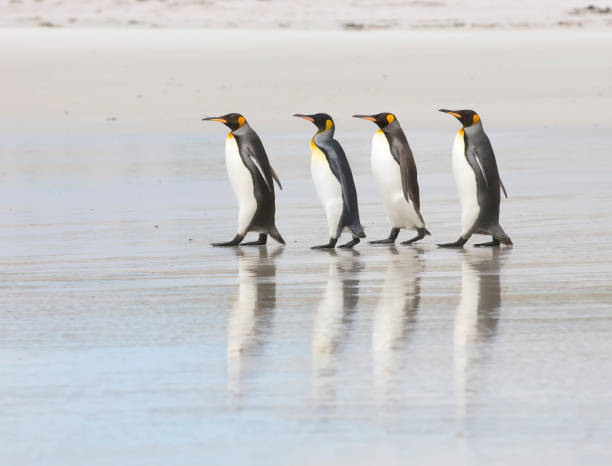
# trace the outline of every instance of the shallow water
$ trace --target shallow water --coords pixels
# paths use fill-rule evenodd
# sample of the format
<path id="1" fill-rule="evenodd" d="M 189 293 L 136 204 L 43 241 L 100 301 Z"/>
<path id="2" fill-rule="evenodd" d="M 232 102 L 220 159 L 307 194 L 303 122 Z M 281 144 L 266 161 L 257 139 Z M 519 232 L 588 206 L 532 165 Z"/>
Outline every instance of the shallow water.
<path id="1" fill-rule="evenodd" d="M 213 125 L 200 131 L 138 131 L 118 124 L 103 131 L 15 131 L 3 139 L 0 238 L 0 368 L 0 456 L 5 464 L 407 464 L 609 464 L 612 459 L 612 365 L 610 337 L 612 329 L 611 144 L 608 128 L 525 128 L 489 131 L 510 198 L 502 202 L 502 223 L 516 247 L 497 250 L 438 250 L 434 242 L 456 240 L 459 227 L 458 203 L 450 169 L 450 149 L 456 127 L 407 130 L 419 167 L 423 213 L 434 236 L 413 247 L 359 246 L 353 251 L 311 251 L 307 247 L 324 241 L 327 229 L 308 174 L 311 125 L 297 123 L 287 131 L 260 131 L 285 189 L 278 193 L 278 226 L 288 245 L 218 250 L 207 243 L 233 237 L 237 211 L 223 169 L 224 130 Z M 362 217 L 369 240 L 385 237 L 389 230 L 368 168 L 368 147 L 373 128 L 337 130 L 356 174 Z"/>
<path id="2" fill-rule="evenodd" d="M 312 252 L 307 247 L 325 240 L 325 223 L 308 177 L 304 135 L 296 135 L 282 143 L 305 153 L 301 164 L 279 170 L 286 189 L 279 194 L 279 227 L 289 244 L 285 247 L 214 249 L 207 243 L 232 237 L 236 214 L 221 160 L 189 160 L 190 151 L 208 143 L 202 136 L 186 142 L 185 159 L 158 148 L 182 143 L 182 134 L 157 144 L 157 154 L 143 174 L 109 142 L 103 170 L 94 166 L 85 178 L 80 168 L 66 168 L 74 158 L 48 150 L 44 177 L 23 168 L 31 154 L 23 149 L 18 167 L 4 182 L 5 221 L 2 227 L 2 421 L 0 429 L 3 456 L 13 463 L 92 464 L 231 463 L 259 462 L 269 464 L 404 463 L 407 456 L 419 463 L 552 462 L 569 465 L 585 459 L 602 464 L 610 459 L 612 365 L 610 358 L 612 278 L 609 235 L 611 190 L 607 172 L 560 167 L 550 180 L 542 168 L 527 170 L 515 160 L 503 173 L 511 198 L 502 205 L 503 224 L 517 246 L 504 250 L 436 250 L 434 241 L 455 239 L 458 229 L 457 204 L 450 175 L 442 171 L 449 160 L 440 160 L 440 169 L 422 169 L 423 212 L 435 236 L 414 247 L 375 247 L 362 244 L 354 251 Z M 370 239 L 386 236 L 387 226 L 366 167 L 356 162 L 364 222 Z M 529 136 L 496 135 L 501 151 L 518 152 Z M 144 136 L 134 136 L 134 146 L 154 152 Z M 450 134 L 413 135 L 414 139 L 449 138 Z M 160 176 L 150 166 L 174 166 Z M 557 152 L 539 154 L 549 161 Z M 211 170 L 201 177 L 203 163 Z"/>

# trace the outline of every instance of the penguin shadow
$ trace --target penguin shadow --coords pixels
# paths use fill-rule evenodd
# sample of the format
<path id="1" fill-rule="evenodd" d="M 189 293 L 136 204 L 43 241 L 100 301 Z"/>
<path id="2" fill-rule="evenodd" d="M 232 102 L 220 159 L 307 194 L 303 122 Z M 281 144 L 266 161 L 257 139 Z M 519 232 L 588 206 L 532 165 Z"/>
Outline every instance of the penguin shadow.
<path id="1" fill-rule="evenodd" d="M 243 395 L 243 379 L 254 369 L 255 361 L 261 354 L 271 330 L 276 304 L 276 269 L 275 260 L 284 250 L 280 246 L 270 251 L 267 247 L 251 248 L 236 248 L 235 252 L 238 259 L 238 289 L 228 312 L 227 323 L 227 356 L 228 390 L 232 403 L 236 404 Z"/>
<path id="2" fill-rule="evenodd" d="M 312 348 L 313 372 L 313 394 L 315 402 L 318 406 L 332 406 L 336 396 L 336 390 L 339 360 L 350 334 L 355 317 L 359 299 L 360 273 L 363 269 L 363 265 L 360 259 L 360 254 L 356 251 L 352 251 L 348 254 L 339 254 L 334 250 L 329 250 L 327 281 L 322 290 L 322 296 L 314 313 L 313 320 Z"/>
<path id="3" fill-rule="evenodd" d="M 424 270 L 422 258 L 425 250 L 418 248 L 409 249 L 403 248 L 401 255 L 395 246 L 390 246 L 383 284 L 380 293 L 380 297 L 373 312 L 372 329 L 373 385 L 376 402 L 382 405 L 391 403 L 395 396 L 399 395 L 401 381 L 404 377 L 403 370 L 407 361 L 407 348 L 411 335 L 416 327 L 421 295 L 420 275 Z"/>
<path id="4" fill-rule="evenodd" d="M 500 273 L 505 259 L 510 253 L 512 249 L 494 249 L 475 252 L 465 252 L 461 254 L 461 292 L 454 319 L 453 357 L 454 375 L 457 398 L 457 414 L 460 419 L 467 417 L 469 407 L 477 404 L 478 391 L 482 388 L 485 371 L 498 330 L 502 300 Z"/>

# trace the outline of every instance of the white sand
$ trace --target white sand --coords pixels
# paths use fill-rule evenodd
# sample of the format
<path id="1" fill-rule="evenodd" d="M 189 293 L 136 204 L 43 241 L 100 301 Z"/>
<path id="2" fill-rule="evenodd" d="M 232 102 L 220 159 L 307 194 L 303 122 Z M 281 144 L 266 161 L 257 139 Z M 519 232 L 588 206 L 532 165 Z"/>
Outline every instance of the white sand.
<path id="1" fill-rule="evenodd" d="M 101 132 L 105 128 L 156 128 L 163 131 L 202 131 L 201 116 L 237 111 L 244 113 L 257 128 L 299 127 L 290 116 L 296 112 L 326 111 L 336 116 L 340 128 L 364 129 L 351 115 L 360 112 L 395 111 L 413 128 L 453 128 L 453 122 L 440 117 L 437 108 L 471 107 L 483 114 L 487 127 L 512 128 L 535 126 L 550 127 L 610 127 L 612 63 L 608 58 L 612 45 L 612 34 L 604 32 L 503 32 L 499 31 L 385 32 L 380 31 L 311 33 L 297 32 L 112 30 L 0 29 L 0 43 L 12 45 L 0 48 L 0 61 L 4 70 L 1 120 L 4 127 L 21 132 L 35 128 L 71 130 L 86 128 Z"/>
<path id="2" fill-rule="evenodd" d="M 317 0 L 210 0 L 204 1 L 182 0 L 146 0 L 136 1 L 114 0 L 74 0 L 52 1 L 28 0 L 7 0 L 0 5 L 0 26 L 47 26 L 94 27 L 107 26 L 217 28 L 362 29 L 469 28 L 591 27 L 609 27 L 612 23 L 612 12 L 606 9 L 611 5 L 605 0 L 509 0 L 484 2 L 480 0 L 424 0 L 402 1 L 342 0 L 327 1 Z M 595 9 L 586 9 L 591 4 Z"/>

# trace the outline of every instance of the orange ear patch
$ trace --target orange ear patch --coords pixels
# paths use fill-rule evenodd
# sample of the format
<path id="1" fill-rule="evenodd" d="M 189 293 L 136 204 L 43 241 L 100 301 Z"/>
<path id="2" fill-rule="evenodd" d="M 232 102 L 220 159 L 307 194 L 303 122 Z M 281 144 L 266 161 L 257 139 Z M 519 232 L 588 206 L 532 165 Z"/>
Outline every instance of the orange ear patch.
<path id="1" fill-rule="evenodd" d="M 392 114 L 388 114 L 386 118 L 389 124 L 391 124 L 395 119 L 394 115 Z"/>
<path id="2" fill-rule="evenodd" d="M 243 116 L 239 116 L 241 117 L 238 117 L 238 122 L 240 128 L 245 122 L 246 121 L 244 117 Z"/>
<path id="3" fill-rule="evenodd" d="M 475 124 L 479 122 L 480 120 L 479 116 L 477 115 L 479 114 L 474 114 L 473 117 L 473 124 Z"/>
<path id="4" fill-rule="evenodd" d="M 328 119 L 326 121 L 326 128 L 324 129 L 328 130 L 332 128 L 333 127 L 333 123 L 332 120 Z"/>

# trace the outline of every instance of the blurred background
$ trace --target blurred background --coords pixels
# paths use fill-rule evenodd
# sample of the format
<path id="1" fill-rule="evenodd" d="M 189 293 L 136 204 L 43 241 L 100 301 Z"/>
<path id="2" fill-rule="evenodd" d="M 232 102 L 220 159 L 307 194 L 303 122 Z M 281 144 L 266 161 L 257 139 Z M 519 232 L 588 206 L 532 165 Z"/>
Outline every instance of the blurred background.
<path id="1" fill-rule="evenodd" d="M 231 29 L 239 28 L 272 29 L 414 29 L 437 28 L 506 28 L 519 29 L 539 27 L 554 28 L 608 27 L 612 25 L 612 13 L 610 2 L 605 0 L 423 0 L 331 0 L 131 0 L 5 0 L 0 7 L 0 26 L 21 27 L 141 27 Z"/>

